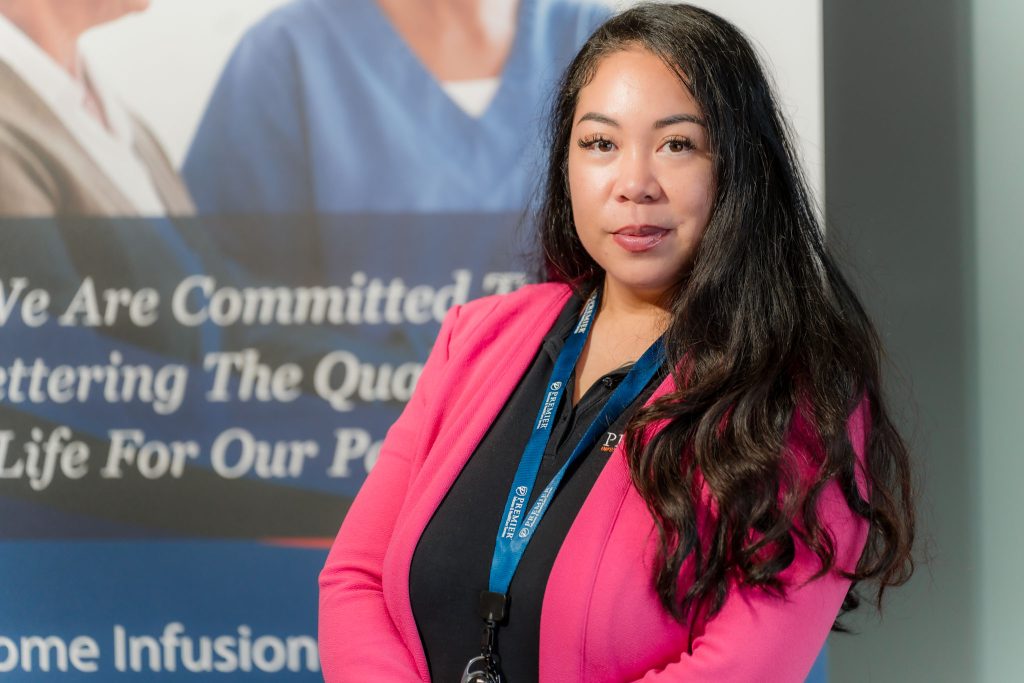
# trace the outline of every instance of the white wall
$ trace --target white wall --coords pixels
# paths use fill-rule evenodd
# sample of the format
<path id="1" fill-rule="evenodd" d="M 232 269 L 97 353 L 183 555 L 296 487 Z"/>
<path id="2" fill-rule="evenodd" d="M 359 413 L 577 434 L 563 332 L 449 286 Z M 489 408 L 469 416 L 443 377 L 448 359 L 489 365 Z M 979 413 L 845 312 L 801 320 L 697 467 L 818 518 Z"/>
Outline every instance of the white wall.
<path id="1" fill-rule="evenodd" d="M 977 630 L 980 653 L 980 682 L 999 683 L 1024 679 L 1021 649 L 1024 644 L 1024 595 L 1024 535 L 1022 507 L 1024 496 L 1024 138 L 1020 132 L 1024 115 L 1024 44 L 1019 33 L 1024 23 L 1024 4 L 1016 0 L 973 0 L 974 101 L 977 330 L 977 419 L 978 505 L 980 549 L 976 591 L 980 603 Z"/>
<path id="2" fill-rule="evenodd" d="M 82 47 L 92 67 L 130 107 L 153 127 L 175 164 L 181 164 L 207 100 L 232 49 L 246 29 L 275 7 L 284 4 L 288 0 L 153 0 L 150 9 L 93 30 L 83 37 Z"/>

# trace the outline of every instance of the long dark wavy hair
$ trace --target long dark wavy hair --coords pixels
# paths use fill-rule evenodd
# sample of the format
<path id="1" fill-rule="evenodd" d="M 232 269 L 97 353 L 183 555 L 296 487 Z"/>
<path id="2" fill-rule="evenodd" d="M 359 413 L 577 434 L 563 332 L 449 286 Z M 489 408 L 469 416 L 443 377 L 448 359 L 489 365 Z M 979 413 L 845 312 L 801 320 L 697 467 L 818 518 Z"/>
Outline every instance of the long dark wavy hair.
<path id="1" fill-rule="evenodd" d="M 611 18 L 590 37 L 565 73 L 551 111 L 548 168 L 537 221 L 546 277 L 586 293 L 601 284 L 603 272 L 585 250 L 575 231 L 567 174 L 568 149 L 578 95 L 607 55 L 626 49 L 646 49 L 675 71 L 698 105 L 708 128 L 717 181 L 712 215 L 683 285 L 674 294 L 665 346 L 676 389 L 635 414 L 628 425 L 626 451 L 633 484 L 653 515 L 659 539 L 653 581 L 664 608 L 681 622 L 695 614 L 715 615 L 733 582 L 783 594 L 786 588 L 780 575 L 792 562 L 801 543 L 820 559 L 819 577 L 834 570 L 854 581 L 840 614 L 858 607 L 857 583 L 874 582 L 879 609 L 885 587 L 906 582 L 913 569 L 914 512 L 909 452 L 887 413 L 881 390 L 881 345 L 871 322 L 829 252 L 788 132 L 765 72 L 749 42 L 736 27 L 712 13 L 687 5 L 641 4 Z M 868 540 L 855 568 L 838 566 L 836 542 L 819 513 L 823 491 L 837 484 L 851 511 L 868 522 Z M 864 409 L 868 430 L 863 461 L 857 458 L 847 426 L 857 408 Z M 809 464 L 794 455 L 792 449 L 796 425 L 809 425 L 813 438 L 803 438 Z M 686 559 L 692 560 L 693 583 L 679 581 Z M 711 514 L 702 498 L 704 486 L 712 497 Z"/>

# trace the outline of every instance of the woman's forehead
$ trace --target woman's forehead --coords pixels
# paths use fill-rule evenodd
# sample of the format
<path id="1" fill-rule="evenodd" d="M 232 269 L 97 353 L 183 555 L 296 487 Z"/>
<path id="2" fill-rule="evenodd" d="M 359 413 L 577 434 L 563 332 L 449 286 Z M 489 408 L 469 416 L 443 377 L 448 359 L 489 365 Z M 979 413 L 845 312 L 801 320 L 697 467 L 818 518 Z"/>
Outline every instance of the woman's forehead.
<path id="1" fill-rule="evenodd" d="M 591 119 L 616 119 L 616 117 L 647 118 L 652 122 L 667 121 L 672 117 L 688 116 L 695 120 L 700 118 L 700 108 L 676 72 L 659 57 L 646 49 L 635 47 L 613 52 L 601 58 L 589 82 L 580 89 L 576 104 L 576 123 L 589 114 Z"/>

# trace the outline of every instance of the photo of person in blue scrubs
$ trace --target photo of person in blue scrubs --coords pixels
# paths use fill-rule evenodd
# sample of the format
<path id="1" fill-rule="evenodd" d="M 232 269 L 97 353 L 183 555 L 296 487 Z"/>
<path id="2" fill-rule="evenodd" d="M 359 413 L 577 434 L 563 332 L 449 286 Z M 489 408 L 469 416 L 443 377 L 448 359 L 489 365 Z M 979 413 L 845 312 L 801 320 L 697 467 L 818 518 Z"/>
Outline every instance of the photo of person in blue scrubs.
<path id="1" fill-rule="evenodd" d="M 183 172 L 201 213 L 308 214 L 364 213 L 505 212 L 522 210 L 532 190 L 539 157 L 537 135 L 553 84 L 577 48 L 610 11 L 600 3 L 582 0 L 510 0 L 488 1 L 423 0 L 413 3 L 396 0 L 295 0 L 272 13 L 245 34 L 219 79 L 191 146 Z"/>

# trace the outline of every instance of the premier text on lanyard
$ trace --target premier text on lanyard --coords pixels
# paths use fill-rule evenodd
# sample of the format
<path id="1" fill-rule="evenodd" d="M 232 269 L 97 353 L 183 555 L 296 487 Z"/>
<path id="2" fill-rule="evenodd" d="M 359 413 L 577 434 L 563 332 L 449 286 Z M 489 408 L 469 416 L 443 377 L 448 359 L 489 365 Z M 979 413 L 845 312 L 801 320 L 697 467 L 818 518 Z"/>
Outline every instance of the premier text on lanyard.
<path id="1" fill-rule="evenodd" d="M 599 414 L 590 425 L 564 464 L 538 496 L 524 516 L 524 507 L 531 497 L 545 449 L 550 438 L 552 425 L 567 384 L 585 345 L 599 302 L 599 297 L 596 292 L 588 300 L 573 331 L 560 352 L 547 385 L 546 394 L 513 480 L 499 527 L 491 566 L 488 591 L 481 592 L 480 613 L 485 625 L 481 656 L 470 660 L 463 681 L 499 681 L 496 652 L 493 647 L 496 624 L 505 618 L 508 602 L 508 590 L 515 572 L 536 527 L 545 513 L 567 470 L 581 455 L 589 450 L 598 438 L 636 398 L 649 382 L 663 362 L 663 346 L 660 339 L 649 347 L 614 391 Z"/>

